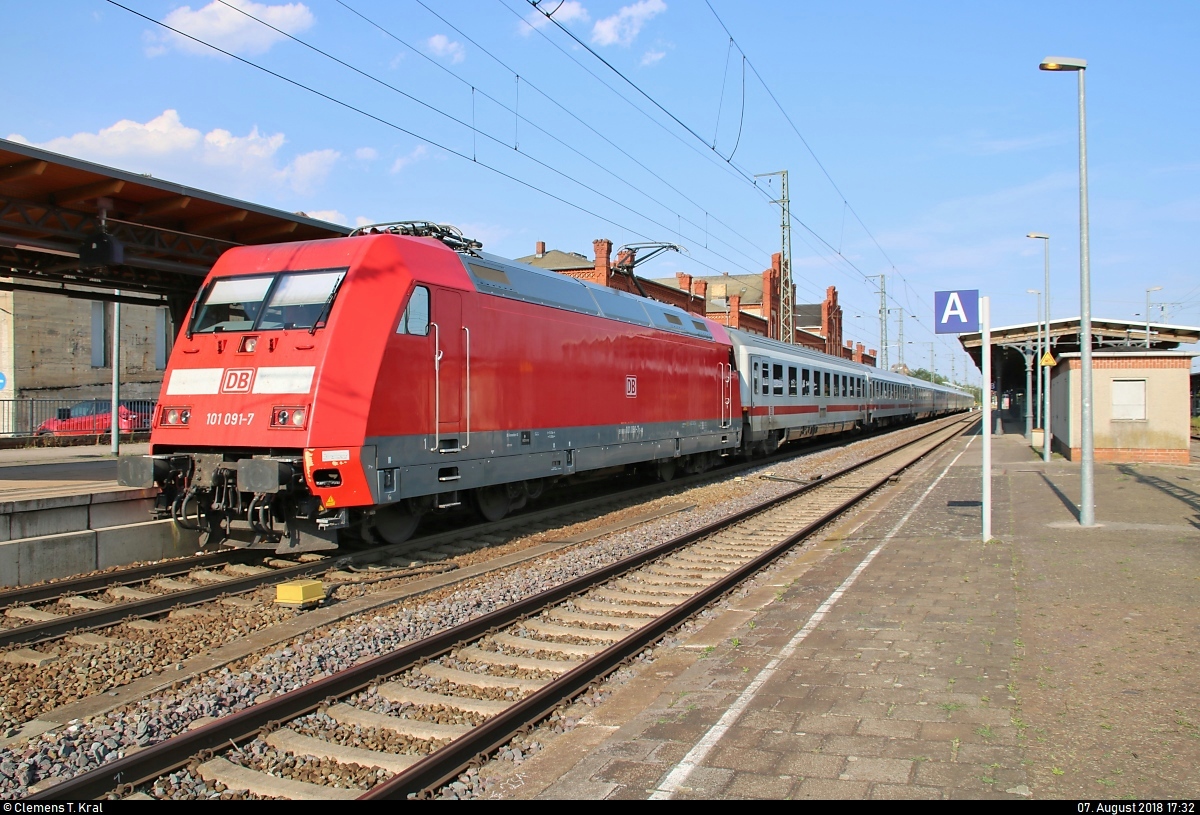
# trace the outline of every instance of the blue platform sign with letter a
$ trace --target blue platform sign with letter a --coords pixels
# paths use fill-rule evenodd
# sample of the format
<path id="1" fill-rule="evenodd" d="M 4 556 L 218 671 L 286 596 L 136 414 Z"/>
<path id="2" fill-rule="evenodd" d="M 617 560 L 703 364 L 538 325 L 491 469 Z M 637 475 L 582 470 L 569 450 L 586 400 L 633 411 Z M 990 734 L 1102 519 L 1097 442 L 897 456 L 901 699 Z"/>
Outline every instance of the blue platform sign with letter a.
<path id="1" fill-rule="evenodd" d="M 935 333 L 939 334 L 948 333 L 953 334 L 979 331 L 979 290 L 935 291 Z"/>

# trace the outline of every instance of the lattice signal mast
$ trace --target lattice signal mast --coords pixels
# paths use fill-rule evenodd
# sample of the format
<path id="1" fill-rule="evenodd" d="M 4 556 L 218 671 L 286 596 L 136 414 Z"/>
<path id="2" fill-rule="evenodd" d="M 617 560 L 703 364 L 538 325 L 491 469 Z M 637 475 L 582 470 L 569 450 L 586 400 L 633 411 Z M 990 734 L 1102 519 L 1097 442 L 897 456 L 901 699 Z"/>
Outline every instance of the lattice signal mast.
<path id="1" fill-rule="evenodd" d="M 788 184 L 788 171 L 784 170 L 769 173 L 757 174 L 755 178 L 781 176 L 781 196 L 770 203 L 781 205 L 781 267 L 779 296 L 780 302 L 780 339 L 787 343 L 795 343 L 795 289 L 791 271 L 791 231 L 790 204 Z"/>

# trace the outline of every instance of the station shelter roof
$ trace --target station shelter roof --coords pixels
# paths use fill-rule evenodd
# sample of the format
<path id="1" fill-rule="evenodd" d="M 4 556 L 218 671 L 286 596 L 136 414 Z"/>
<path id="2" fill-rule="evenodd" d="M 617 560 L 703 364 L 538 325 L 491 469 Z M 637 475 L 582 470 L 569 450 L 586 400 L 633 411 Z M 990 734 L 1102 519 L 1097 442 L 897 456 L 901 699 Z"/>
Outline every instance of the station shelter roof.
<path id="1" fill-rule="evenodd" d="M 993 365 L 996 376 L 1007 385 L 1023 387 L 1027 356 L 1032 355 L 1037 340 L 1039 324 L 1045 332 L 1044 324 L 1029 322 L 990 329 L 991 343 L 996 350 Z M 1091 323 L 1094 351 L 1146 353 L 1147 323 L 1134 320 L 1093 317 Z M 1150 351 L 1155 352 L 1171 351 L 1182 345 L 1200 342 L 1200 327 L 1176 325 L 1150 322 Z M 1081 317 L 1053 319 L 1050 323 L 1051 353 L 1056 360 L 1064 354 L 1076 354 L 1080 352 Z M 981 368 L 982 332 L 959 334 L 959 341 L 977 367 Z"/>
<path id="2" fill-rule="evenodd" d="M 0 283 L 0 290 L 46 290 L 94 299 L 115 299 L 111 289 L 121 289 L 123 302 L 170 304 L 175 309 L 186 307 L 217 258 L 229 248 L 244 245 L 319 239 L 348 235 L 349 228 L 308 217 L 303 213 L 289 213 L 137 173 L 133 173 L 50 152 L 26 144 L 0 139 L 0 274 L 13 280 Z M 109 236 L 98 249 L 92 245 L 102 232 Z"/>

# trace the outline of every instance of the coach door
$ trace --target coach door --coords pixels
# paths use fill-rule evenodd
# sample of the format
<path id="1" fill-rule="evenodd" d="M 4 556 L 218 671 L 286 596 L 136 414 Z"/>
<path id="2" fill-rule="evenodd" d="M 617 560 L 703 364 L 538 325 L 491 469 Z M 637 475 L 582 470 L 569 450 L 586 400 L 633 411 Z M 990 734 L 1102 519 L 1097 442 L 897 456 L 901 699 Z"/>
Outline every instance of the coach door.
<path id="1" fill-rule="evenodd" d="M 764 358 L 756 356 L 751 356 L 751 416 L 758 418 L 757 422 L 752 421 L 752 426 L 757 430 L 770 429 L 773 425 L 773 407 L 770 396 L 771 390 L 771 376 L 770 363 Z"/>
<path id="2" fill-rule="evenodd" d="M 465 426 L 463 405 L 467 382 L 469 335 L 462 325 L 461 295 L 457 292 L 434 288 L 432 295 L 432 332 L 434 336 L 435 397 L 435 449 L 446 453 L 457 452 L 468 443 L 469 429 Z"/>

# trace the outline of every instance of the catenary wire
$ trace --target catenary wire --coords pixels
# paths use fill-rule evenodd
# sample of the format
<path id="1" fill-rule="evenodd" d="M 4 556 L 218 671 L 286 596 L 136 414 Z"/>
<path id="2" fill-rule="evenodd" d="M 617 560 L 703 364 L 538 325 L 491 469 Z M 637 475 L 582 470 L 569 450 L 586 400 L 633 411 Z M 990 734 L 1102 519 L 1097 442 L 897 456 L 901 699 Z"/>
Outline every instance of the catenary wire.
<path id="1" fill-rule="evenodd" d="M 351 104 L 268 68 L 173 27 L 114 0 L 106 0 L 111 4 L 153 24 L 161 27 L 249 66 L 346 109 L 364 116 L 372 120 L 441 149 L 457 157 L 471 162 L 529 189 L 539 193 L 646 240 L 653 240 L 650 236 L 634 228 L 602 215 L 583 206 L 477 159 L 427 136 L 422 135 Z M 715 272 L 720 270 L 695 258 L 688 258 L 694 263 Z M 564 174 L 524 153 L 520 154 L 526 158 L 545 167 L 553 172 Z M 456 117 L 432 109 L 457 122 Z M 485 137 L 495 140 L 490 135 L 480 131 L 476 131 Z M 647 217 L 625 206 L 640 217 Z M 580 186 L 589 189 L 585 184 L 575 181 Z M 352 66 L 346 65 L 349 69 L 358 71 Z M 470 129 L 471 125 L 459 122 Z M 719 256 L 714 250 L 708 249 L 713 254 Z M 602 193 L 596 192 L 603 197 L 608 198 Z M 381 80 L 374 80 L 386 85 Z M 414 99 L 417 103 L 426 104 Z"/>
<path id="2" fill-rule="evenodd" d="M 517 111 L 471 83 L 460 75 L 433 59 L 387 28 L 342 0 L 336 0 L 340 5 L 382 33 L 400 43 L 425 60 L 506 110 L 518 116 Z M 593 159 L 565 141 L 546 130 L 525 116 L 519 116 L 520 119 L 601 170 L 678 217 L 682 221 L 700 230 L 703 226 L 677 212 L 667 204 L 621 176 L 611 169 Z M 568 110 L 523 76 L 519 76 L 516 71 L 440 15 L 429 9 L 437 17 L 532 89 L 550 101 L 592 132 L 614 147 L 619 148 L 599 131 Z M 706 212 L 702 206 L 659 176 L 653 175 L 699 210 Z M 753 258 L 714 234 L 713 238 L 748 260 L 754 262 Z M 763 248 L 754 244 L 750 239 L 730 228 L 732 232 L 759 252 L 768 253 Z M 648 172 L 653 172 L 640 163 L 636 163 Z M 622 150 L 623 154 L 636 162 L 629 154 Z"/>

